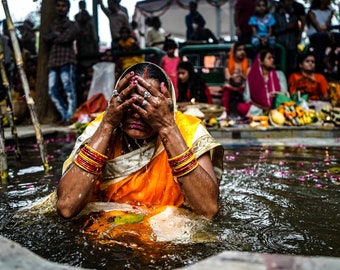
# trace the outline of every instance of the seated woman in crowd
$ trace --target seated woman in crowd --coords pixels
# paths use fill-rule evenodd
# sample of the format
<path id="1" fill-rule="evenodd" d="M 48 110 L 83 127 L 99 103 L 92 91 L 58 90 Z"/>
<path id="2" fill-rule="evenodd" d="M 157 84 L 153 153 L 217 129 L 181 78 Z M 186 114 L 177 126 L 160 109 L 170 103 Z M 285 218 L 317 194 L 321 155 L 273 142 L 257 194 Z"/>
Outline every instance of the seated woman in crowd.
<path id="1" fill-rule="evenodd" d="M 218 214 L 219 180 L 222 173 L 223 148 L 208 132 L 199 119 L 176 111 L 174 91 L 171 81 L 164 71 L 156 65 L 151 63 L 139 63 L 127 69 L 118 81 L 108 104 L 106 111 L 95 120 L 89 124 L 84 132 L 78 139 L 72 152 L 64 164 L 62 177 L 59 183 L 57 193 L 58 197 L 57 208 L 62 217 L 69 218 L 76 216 L 91 201 L 124 203 L 139 208 L 145 207 L 151 211 L 155 211 L 161 207 L 168 206 L 180 206 L 184 204 L 195 213 L 211 219 Z"/>
<path id="2" fill-rule="evenodd" d="M 194 67 L 190 61 L 184 61 L 180 62 L 177 68 L 178 72 L 178 102 L 190 102 L 193 98 L 195 102 L 213 104 L 211 95 L 210 90 L 206 82 L 199 74 L 195 72 Z"/>
<path id="3" fill-rule="evenodd" d="M 324 75 L 315 71 L 316 61 L 314 53 L 308 52 L 300 55 L 298 62 L 300 71 L 291 74 L 288 80 L 289 93 L 294 94 L 298 92 L 302 95 L 303 94 L 308 94 L 308 100 L 319 100 L 328 101 L 329 99 L 327 87 L 328 87 L 328 83 Z"/>
<path id="4" fill-rule="evenodd" d="M 244 103 L 240 103 L 237 107 L 239 114 L 244 117 L 259 116 L 264 114 L 264 112 L 272 108 L 274 99 L 276 93 L 287 92 L 287 83 L 286 78 L 283 72 L 275 69 L 274 58 L 272 52 L 266 49 L 267 50 L 260 51 L 255 58 L 248 75 L 246 86 L 244 93 Z"/>
<path id="5" fill-rule="evenodd" d="M 237 105 L 243 101 L 243 94 L 245 87 L 245 83 L 250 69 L 248 60 L 245 49 L 245 44 L 240 42 L 236 42 L 232 45 L 226 65 L 224 69 L 225 79 L 225 83 L 222 92 L 221 103 L 226 109 L 227 115 L 237 115 Z"/>

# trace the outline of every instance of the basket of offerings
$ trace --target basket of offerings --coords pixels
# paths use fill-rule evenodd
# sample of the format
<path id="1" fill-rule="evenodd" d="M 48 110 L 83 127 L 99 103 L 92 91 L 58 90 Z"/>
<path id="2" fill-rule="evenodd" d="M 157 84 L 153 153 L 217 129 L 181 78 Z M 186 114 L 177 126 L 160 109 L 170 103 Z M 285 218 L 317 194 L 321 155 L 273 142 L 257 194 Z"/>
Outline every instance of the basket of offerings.
<path id="1" fill-rule="evenodd" d="M 202 119 L 207 119 L 216 118 L 220 116 L 223 113 L 224 109 L 222 106 L 214 105 L 215 104 L 199 103 L 183 102 L 177 104 L 177 109 L 182 112 L 185 113 L 190 114 Z"/>

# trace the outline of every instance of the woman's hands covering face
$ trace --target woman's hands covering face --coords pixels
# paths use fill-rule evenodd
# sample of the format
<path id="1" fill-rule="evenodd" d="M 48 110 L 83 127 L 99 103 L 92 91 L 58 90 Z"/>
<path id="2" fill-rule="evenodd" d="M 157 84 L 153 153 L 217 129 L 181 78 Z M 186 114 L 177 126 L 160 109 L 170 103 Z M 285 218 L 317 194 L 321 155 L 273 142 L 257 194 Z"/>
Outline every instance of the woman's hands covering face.
<path id="1" fill-rule="evenodd" d="M 155 79 L 144 79 L 139 76 L 135 76 L 133 71 L 129 73 L 121 79 L 113 92 L 108 104 L 103 121 L 110 124 L 113 129 L 117 127 L 124 117 L 124 116 L 128 109 L 131 109 L 141 117 L 154 131 L 159 132 L 164 127 L 172 127 L 175 123 L 173 111 L 173 104 L 171 96 L 163 81 L 160 85 Z"/>
<path id="2" fill-rule="evenodd" d="M 132 97 L 131 94 L 135 90 L 137 82 L 131 80 L 134 76 L 134 72 L 131 72 L 121 79 L 116 87 L 113 91 L 109 101 L 107 107 L 103 120 L 104 121 L 112 126 L 113 129 L 117 128 L 125 113 L 131 106 L 136 100 L 136 97 Z"/>
<path id="3" fill-rule="evenodd" d="M 175 126 L 175 122 L 173 110 L 173 104 L 171 96 L 164 82 L 159 84 L 155 79 L 144 79 L 139 76 L 135 76 L 134 78 L 137 82 L 136 86 L 136 90 L 138 102 L 133 103 L 132 107 L 154 131 L 159 132 L 162 128 L 167 127 Z"/>

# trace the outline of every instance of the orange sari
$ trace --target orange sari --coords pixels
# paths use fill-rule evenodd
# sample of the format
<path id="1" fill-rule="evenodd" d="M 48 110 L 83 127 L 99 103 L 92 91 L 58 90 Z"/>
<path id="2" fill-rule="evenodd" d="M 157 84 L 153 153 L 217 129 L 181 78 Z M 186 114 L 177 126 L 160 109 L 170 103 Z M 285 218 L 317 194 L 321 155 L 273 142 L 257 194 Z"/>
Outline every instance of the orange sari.
<path id="1" fill-rule="evenodd" d="M 298 91 L 302 94 L 308 94 L 309 101 L 310 100 L 324 100 L 328 95 L 327 86 L 328 88 L 328 83 L 326 79 L 322 74 L 316 73 L 314 75 L 314 79 L 305 76 L 300 73 L 294 73 L 290 75 L 288 82 L 289 89 L 289 93 L 292 94 L 297 93 Z"/>
<path id="2" fill-rule="evenodd" d="M 158 138 L 140 149 L 131 152 L 123 155 L 121 153 L 122 147 L 118 132 L 115 135 L 114 158 L 108 161 L 106 165 L 102 176 L 94 193 L 96 200 L 110 202 L 127 203 L 131 205 L 157 206 L 179 206 L 183 204 L 184 200 L 184 196 L 178 183 L 172 174 L 172 171 L 168 163 L 168 156 L 161 142 Z M 223 148 L 208 132 L 202 123 L 200 119 L 184 114 L 180 112 L 176 112 L 176 123 L 179 128 L 188 147 L 192 147 L 197 158 L 209 151 L 210 151 L 216 175 L 218 179 L 221 177 L 222 169 L 222 164 Z M 64 164 L 63 171 L 65 171 L 71 164 L 83 145 L 87 142 L 95 131 L 101 120 L 103 113 L 97 119 L 91 122 L 83 134 L 79 137 L 71 154 Z"/>
<path id="3" fill-rule="evenodd" d="M 131 243 L 151 244 L 155 242 L 171 241 L 192 242 L 196 235 L 205 235 L 204 220 L 186 209 L 178 207 L 184 203 L 184 197 L 179 184 L 174 177 L 168 162 L 168 156 L 160 140 L 156 139 L 141 148 L 126 154 L 122 155 L 121 140 L 116 132 L 114 147 L 114 158 L 108 161 L 101 179 L 97 180 L 97 185 L 94 191 L 93 201 L 88 204 L 79 216 L 85 216 L 86 220 L 82 230 L 93 240 L 103 244 L 116 243 L 124 245 L 131 245 Z M 176 122 L 188 146 L 192 148 L 197 158 L 205 153 L 210 152 L 216 176 L 220 180 L 222 175 L 223 155 L 223 148 L 208 132 L 200 119 L 179 112 L 175 113 Z M 77 141 L 71 154 L 64 164 L 63 173 L 70 166 L 83 145 L 89 140 L 101 121 L 103 113 L 97 119 L 91 122 Z M 210 236 L 198 237 L 196 241 L 210 241 Z"/>

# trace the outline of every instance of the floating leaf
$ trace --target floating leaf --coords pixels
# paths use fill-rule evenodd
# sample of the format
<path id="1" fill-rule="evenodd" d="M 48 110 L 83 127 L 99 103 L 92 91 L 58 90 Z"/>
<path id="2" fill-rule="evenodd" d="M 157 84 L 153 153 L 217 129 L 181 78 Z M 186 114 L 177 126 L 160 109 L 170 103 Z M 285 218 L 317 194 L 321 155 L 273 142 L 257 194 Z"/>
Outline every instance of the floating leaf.
<path id="1" fill-rule="evenodd" d="M 108 220 L 111 223 L 113 223 L 117 225 L 130 224 L 137 223 L 143 220 L 145 216 L 144 214 L 127 214 L 123 215 L 112 217 Z"/>

